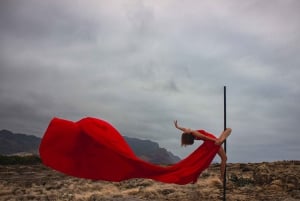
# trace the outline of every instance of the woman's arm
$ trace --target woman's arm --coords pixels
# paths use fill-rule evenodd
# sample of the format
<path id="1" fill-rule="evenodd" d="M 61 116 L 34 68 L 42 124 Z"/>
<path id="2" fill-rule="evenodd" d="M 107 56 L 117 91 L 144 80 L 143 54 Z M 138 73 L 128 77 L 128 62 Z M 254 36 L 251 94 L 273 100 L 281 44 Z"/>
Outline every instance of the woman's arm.
<path id="1" fill-rule="evenodd" d="M 191 133 L 192 131 L 192 129 L 182 127 L 181 128 L 178 124 L 176 119 L 174 122 L 175 127 L 180 130 L 184 132 L 185 133 Z"/>
<path id="2" fill-rule="evenodd" d="M 211 141 L 216 142 L 216 140 L 217 139 L 206 136 L 195 130 L 193 130 L 189 128 L 180 127 L 177 122 L 177 120 L 175 120 L 174 123 L 175 127 L 180 130 L 184 132 L 185 133 L 189 133 L 198 138 L 199 139 L 203 140 L 207 140 Z"/>

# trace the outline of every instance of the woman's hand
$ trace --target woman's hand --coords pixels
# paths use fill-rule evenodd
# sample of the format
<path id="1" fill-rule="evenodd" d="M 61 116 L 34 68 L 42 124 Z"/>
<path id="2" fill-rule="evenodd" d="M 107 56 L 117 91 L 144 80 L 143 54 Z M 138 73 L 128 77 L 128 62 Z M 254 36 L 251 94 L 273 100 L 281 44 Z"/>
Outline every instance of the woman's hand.
<path id="1" fill-rule="evenodd" d="M 179 129 L 178 122 L 177 124 L 177 120 L 174 120 L 174 123 L 175 127 Z"/>
<path id="2" fill-rule="evenodd" d="M 192 129 L 188 128 L 186 128 L 178 126 L 178 124 L 177 120 L 174 120 L 174 124 L 176 128 L 186 133 L 191 133 L 194 131 Z"/>

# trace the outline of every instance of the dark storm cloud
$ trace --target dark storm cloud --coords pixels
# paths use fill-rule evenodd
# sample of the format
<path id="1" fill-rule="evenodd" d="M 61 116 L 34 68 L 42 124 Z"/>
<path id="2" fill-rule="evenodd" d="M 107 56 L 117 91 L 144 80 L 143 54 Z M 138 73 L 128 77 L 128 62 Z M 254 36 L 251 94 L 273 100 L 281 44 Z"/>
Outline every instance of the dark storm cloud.
<path id="1" fill-rule="evenodd" d="M 78 15 L 79 11 L 74 10 L 72 3 L 69 7 L 66 3 L 57 1 L 42 1 L 30 0 L 26 2 L 14 0 L 10 1 L 1 1 L 1 19 L 2 35 L 8 35 L 17 39 L 22 39 L 28 42 L 38 43 L 57 42 L 69 42 L 75 39 L 87 40 L 91 38 L 93 33 L 96 33 L 93 30 L 95 26 L 94 21 L 86 18 L 82 15 Z"/>
<path id="2" fill-rule="evenodd" d="M 180 150 L 179 133 L 173 126 L 172 120 L 177 119 L 184 126 L 194 128 L 200 127 L 217 134 L 222 130 L 223 115 L 222 88 L 224 84 L 228 85 L 228 124 L 234 131 L 229 142 L 229 159 L 233 161 L 248 161 L 298 159 L 299 148 L 297 148 L 299 126 L 297 122 L 300 116 L 298 104 L 300 97 L 299 78 L 300 74 L 298 53 L 300 48 L 299 31 L 299 3 L 295 1 L 269 3 L 259 1 L 243 2 L 231 0 L 225 4 L 208 1 L 189 1 L 184 3 L 177 1 L 152 2 L 148 1 L 113 1 L 109 2 L 95 1 L 21 1 L 8 0 L 0 2 L 0 90 L 1 94 L 0 107 L 0 127 L 19 132 L 28 132 L 41 136 L 49 121 L 55 115 L 75 121 L 85 116 L 94 116 L 106 119 L 116 126 L 123 134 L 157 141 L 164 147 L 181 156 L 188 154 L 194 147 Z M 263 146 L 268 150 L 265 155 L 255 156 Z M 274 147 L 281 146 L 280 152 Z"/>

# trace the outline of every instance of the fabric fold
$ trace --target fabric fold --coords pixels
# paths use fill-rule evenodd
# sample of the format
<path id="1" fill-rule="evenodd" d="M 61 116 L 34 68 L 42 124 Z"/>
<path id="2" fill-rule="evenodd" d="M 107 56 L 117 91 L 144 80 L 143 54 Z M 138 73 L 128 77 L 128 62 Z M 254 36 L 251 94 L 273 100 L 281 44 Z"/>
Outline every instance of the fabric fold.
<path id="1" fill-rule="evenodd" d="M 75 122 L 59 118 L 53 118 L 50 123 L 42 139 L 39 150 L 42 161 L 45 165 L 63 173 L 76 177 L 97 180 L 103 180 L 116 182 L 134 178 L 147 178 L 166 183 L 185 184 L 196 182 L 202 171 L 208 167 L 219 150 L 220 146 L 216 145 L 211 141 L 205 141 L 192 153 L 184 159 L 175 164 L 168 166 L 162 166 L 149 163 L 137 157 L 125 140 L 116 128 L 113 127 L 110 123 L 100 119 L 87 117 Z"/>

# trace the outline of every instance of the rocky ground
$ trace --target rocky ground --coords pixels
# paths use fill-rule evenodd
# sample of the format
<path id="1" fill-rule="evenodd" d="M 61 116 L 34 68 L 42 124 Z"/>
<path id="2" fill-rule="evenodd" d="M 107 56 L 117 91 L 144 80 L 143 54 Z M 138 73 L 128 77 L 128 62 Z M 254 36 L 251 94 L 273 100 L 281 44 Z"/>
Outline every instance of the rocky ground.
<path id="1" fill-rule="evenodd" d="M 148 200 L 155 201 L 169 200 L 170 201 L 219 200 L 223 200 L 223 187 L 218 178 L 219 172 L 219 164 L 211 164 L 210 168 L 203 173 L 196 184 L 180 185 L 162 183 L 144 179 L 134 179 L 118 183 L 99 181 L 85 180 L 67 176 L 52 170 L 40 164 L 40 165 L 5 165 L 0 166 L 0 200 L 46 200 L 103 201 L 144 201 Z M 269 201 L 291 201 L 300 200 L 300 161 L 283 161 L 285 162 L 261 163 L 239 164 L 228 164 L 227 171 L 227 181 L 226 200 L 243 201 L 260 200 Z"/>

